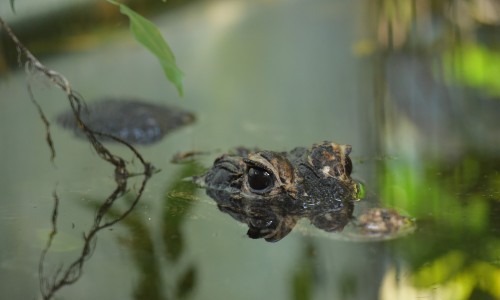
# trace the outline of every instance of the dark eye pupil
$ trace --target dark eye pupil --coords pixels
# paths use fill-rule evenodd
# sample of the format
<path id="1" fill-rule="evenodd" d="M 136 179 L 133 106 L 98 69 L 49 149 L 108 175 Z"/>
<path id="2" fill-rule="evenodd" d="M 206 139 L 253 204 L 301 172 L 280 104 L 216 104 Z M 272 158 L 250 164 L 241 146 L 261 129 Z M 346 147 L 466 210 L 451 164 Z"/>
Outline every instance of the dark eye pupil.
<path id="1" fill-rule="evenodd" d="M 272 177 L 270 173 L 262 169 L 253 167 L 248 170 L 248 181 L 250 188 L 259 191 L 263 190 L 271 186 L 272 182 Z"/>
<path id="2" fill-rule="evenodd" d="M 350 158 L 348 157 L 347 157 L 345 165 L 345 170 L 348 176 L 350 176 L 351 173 L 353 168 L 352 162 Z"/>

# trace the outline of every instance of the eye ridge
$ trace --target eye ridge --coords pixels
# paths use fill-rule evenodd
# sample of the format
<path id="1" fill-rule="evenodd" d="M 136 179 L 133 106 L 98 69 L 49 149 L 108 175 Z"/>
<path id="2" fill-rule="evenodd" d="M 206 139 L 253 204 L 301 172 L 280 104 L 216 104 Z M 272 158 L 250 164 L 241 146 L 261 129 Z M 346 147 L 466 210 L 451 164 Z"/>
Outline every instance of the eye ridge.
<path id="1" fill-rule="evenodd" d="M 257 166 L 250 166 L 247 171 L 247 175 L 248 183 L 249 187 L 254 191 L 259 192 L 263 192 L 267 190 L 273 186 L 273 176 L 272 172 L 270 172 L 265 168 L 261 168 Z"/>
<path id="2" fill-rule="evenodd" d="M 259 162 L 248 159 L 243 159 L 243 160 L 247 165 L 248 163 L 249 168 L 255 167 L 258 168 L 262 169 L 266 171 L 271 174 L 273 173 L 267 166 Z"/>

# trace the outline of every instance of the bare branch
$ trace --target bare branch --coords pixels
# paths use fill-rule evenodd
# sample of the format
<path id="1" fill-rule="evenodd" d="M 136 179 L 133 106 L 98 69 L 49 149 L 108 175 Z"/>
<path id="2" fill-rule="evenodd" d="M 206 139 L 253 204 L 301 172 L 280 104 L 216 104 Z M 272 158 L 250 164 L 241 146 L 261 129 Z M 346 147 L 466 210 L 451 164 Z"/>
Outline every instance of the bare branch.
<path id="1" fill-rule="evenodd" d="M 59 199 L 56 193 L 53 194 L 54 202 L 51 221 L 52 229 L 48 237 L 47 243 L 41 254 L 39 265 L 40 288 L 43 299 L 47 300 L 53 298 L 56 292 L 62 288 L 75 282 L 81 277 L 84 264 L 92 255 L 96 244 L 96 239 L 98 232 L 123 220 L 136 206 L 142 196 L 146 185 L 151 176 L 156 172 L 155 168 L 143 158 L 141 154 L 130 144 L 115 136 L 94 131 L 83 122 L 80 115 L 82 108 L 85 104 L 83 97 L 72 88 L 68 80 L 61 74 L 45 66 L 22 44 L 12 30 L 4 20 L 0 17 L 0 26 L 14 43 L 18 51 L 18 59 L 21 66 L 24 59 L 27 74 L 38 72 L 47 78 L 64 92 L 71 108 L 77 125 L 85 134 L 89 142 L 100 158 L 114 166 L 114 175 L 116 186 L 113 192 L 106 198 L 97 211 L 92 226 L 83 234 L 84 244 L 80 254 L 68 267 L 60 266 L 52 276 L 46 276 L 44 268 L 45 260 L 53 240 L 57 233 L 57 221 L 59 210 Z M 110 221 L 105 221 L 105 216 L 118 198 L 126 193 L 128 178 L 139 175 L 144 177 L 134 200 L 123 214 Z M 142 165 L 143 170 L 139 173 L 133 173 L 128 170 L 126 160 L 110 151 L 99 141 L 98 137 L 105 137 L 110 138 L 120 143 L 129 149 Z M 30 99 L 37 109 L 40 117 L 45 125 L 46 131 L 46 140 L 51 152 L 51 161 L 55 159 L 55 148 L 49 131 L 50 125 L 41 107 L 35 98 L 30 85 L 28 83 L 28 91 Z"/>

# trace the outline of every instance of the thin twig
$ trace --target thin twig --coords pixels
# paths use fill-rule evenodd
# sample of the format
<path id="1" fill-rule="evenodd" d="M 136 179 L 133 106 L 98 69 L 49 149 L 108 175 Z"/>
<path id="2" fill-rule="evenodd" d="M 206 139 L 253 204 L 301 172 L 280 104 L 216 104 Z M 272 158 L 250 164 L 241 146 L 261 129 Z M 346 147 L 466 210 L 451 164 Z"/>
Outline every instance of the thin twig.
<path id="1" fill-rule="evenodd" d="M 50 129 L 50 123 L 46 117 L 41 107 L 35 98 L 30 84 L 28 82 L 27 87 L 27 88 L 30 98 L 31 101 L 35 106 L 41 119 L 45 126 L 46 132 L 46 141 L 49 147 L 51 154 L 50 159 L 53 164 L 56 154 L 54 144 L 51 136 Z"/>
<path id="2" fill-rule="evenodd" d="M 39 266 L 40 288 L 43 299 L 47 300 L 53 298 L 56 292 L 62 288 L 75 282 L 81 277 L 84 264 L 92 255 L 96 244 L 96 237 L 98 232 L 119 222 L 132 212 L 141 198 L 147 183 L 156 170 L 153 165 L 146 161 L 138 151 L 130 144 L 114 136 L 94 131 L 83 122 L 80 115 L 82 108 L 85 104 L 83 97 L 72 88 L 68 80 L 62 75 L 57 72 L 46 67 L 22 44 L 9 26 L 0 17 L 0 26 L 17 47 L 19 64 L 21 64 L 24 57 L 28 74 L 38 72 L 42 74 L 65 93 L 71 107 L 77 126 L 85 133 L 90 144 L 101 158 L 115 167 L 114 174 L 116 186 L 113 192 L 109 195 L 96 212 L 93 224 L 83 235 L 84 243 L 80 255 L 67 267 L 60 266 L 50 278 L 45 275 L 44 267 L 45 259 L 57 232 L 57 220 L 59 208 L 59 198 L 54 191 L 54 204 L 51 221 L 52 225 L 52 230 L 48 238 L 46 246 L 42 251 Z M 144 176 L 141 185 L 134 200 L 123 214 L 110 221 L 105 221 L 105 216 L 118 198 L 126 193 L 128 178 L 139 175 Z M 124 159 L 108 150 L 97 138 L 103 136 L 113 139 L 128 148 L 141 163 L 143 168 L 141 173 L 131 173 L 127 168 L 127 163 Z M 40 105 L 35 99 L 31 86 L 28 83 L 28 91 L 31 100 L 37 108 L 39 114 L 46 127 L 46 140 L 51 150 L 51 160 L 55 159 L 55 150 L 49 129 L 50 125 Z"/>

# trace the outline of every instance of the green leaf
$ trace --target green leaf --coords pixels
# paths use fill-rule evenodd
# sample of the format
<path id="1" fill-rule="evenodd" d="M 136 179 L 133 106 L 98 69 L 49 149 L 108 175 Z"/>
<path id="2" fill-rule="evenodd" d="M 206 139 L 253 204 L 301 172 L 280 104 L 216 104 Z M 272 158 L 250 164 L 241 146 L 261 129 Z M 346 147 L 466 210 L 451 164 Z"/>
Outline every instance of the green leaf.
<path id="1" fill-rule="evenodd" d="M 137 13 L 135 12 L 125 5 L 112 0 L 107 0 L 108 2 L 120 7 L 120 12 L 130 18 L 130 29 L 136 40 L 144 46 L 158 58 L 161 64 L 165 74 L 169 81 L 173 83 L 176 87 L 180 96 L 183 96 L 183 87 L 182 82 L 183 74 L 176 64 L 174 54 L 155 25 L 151 22 Z"/>
<path id="2" fill-rule="evenodd" d="M 15 12 L 14 0 L 10 0 L 10 4 L 12 12 L 16 13 Z"/>

